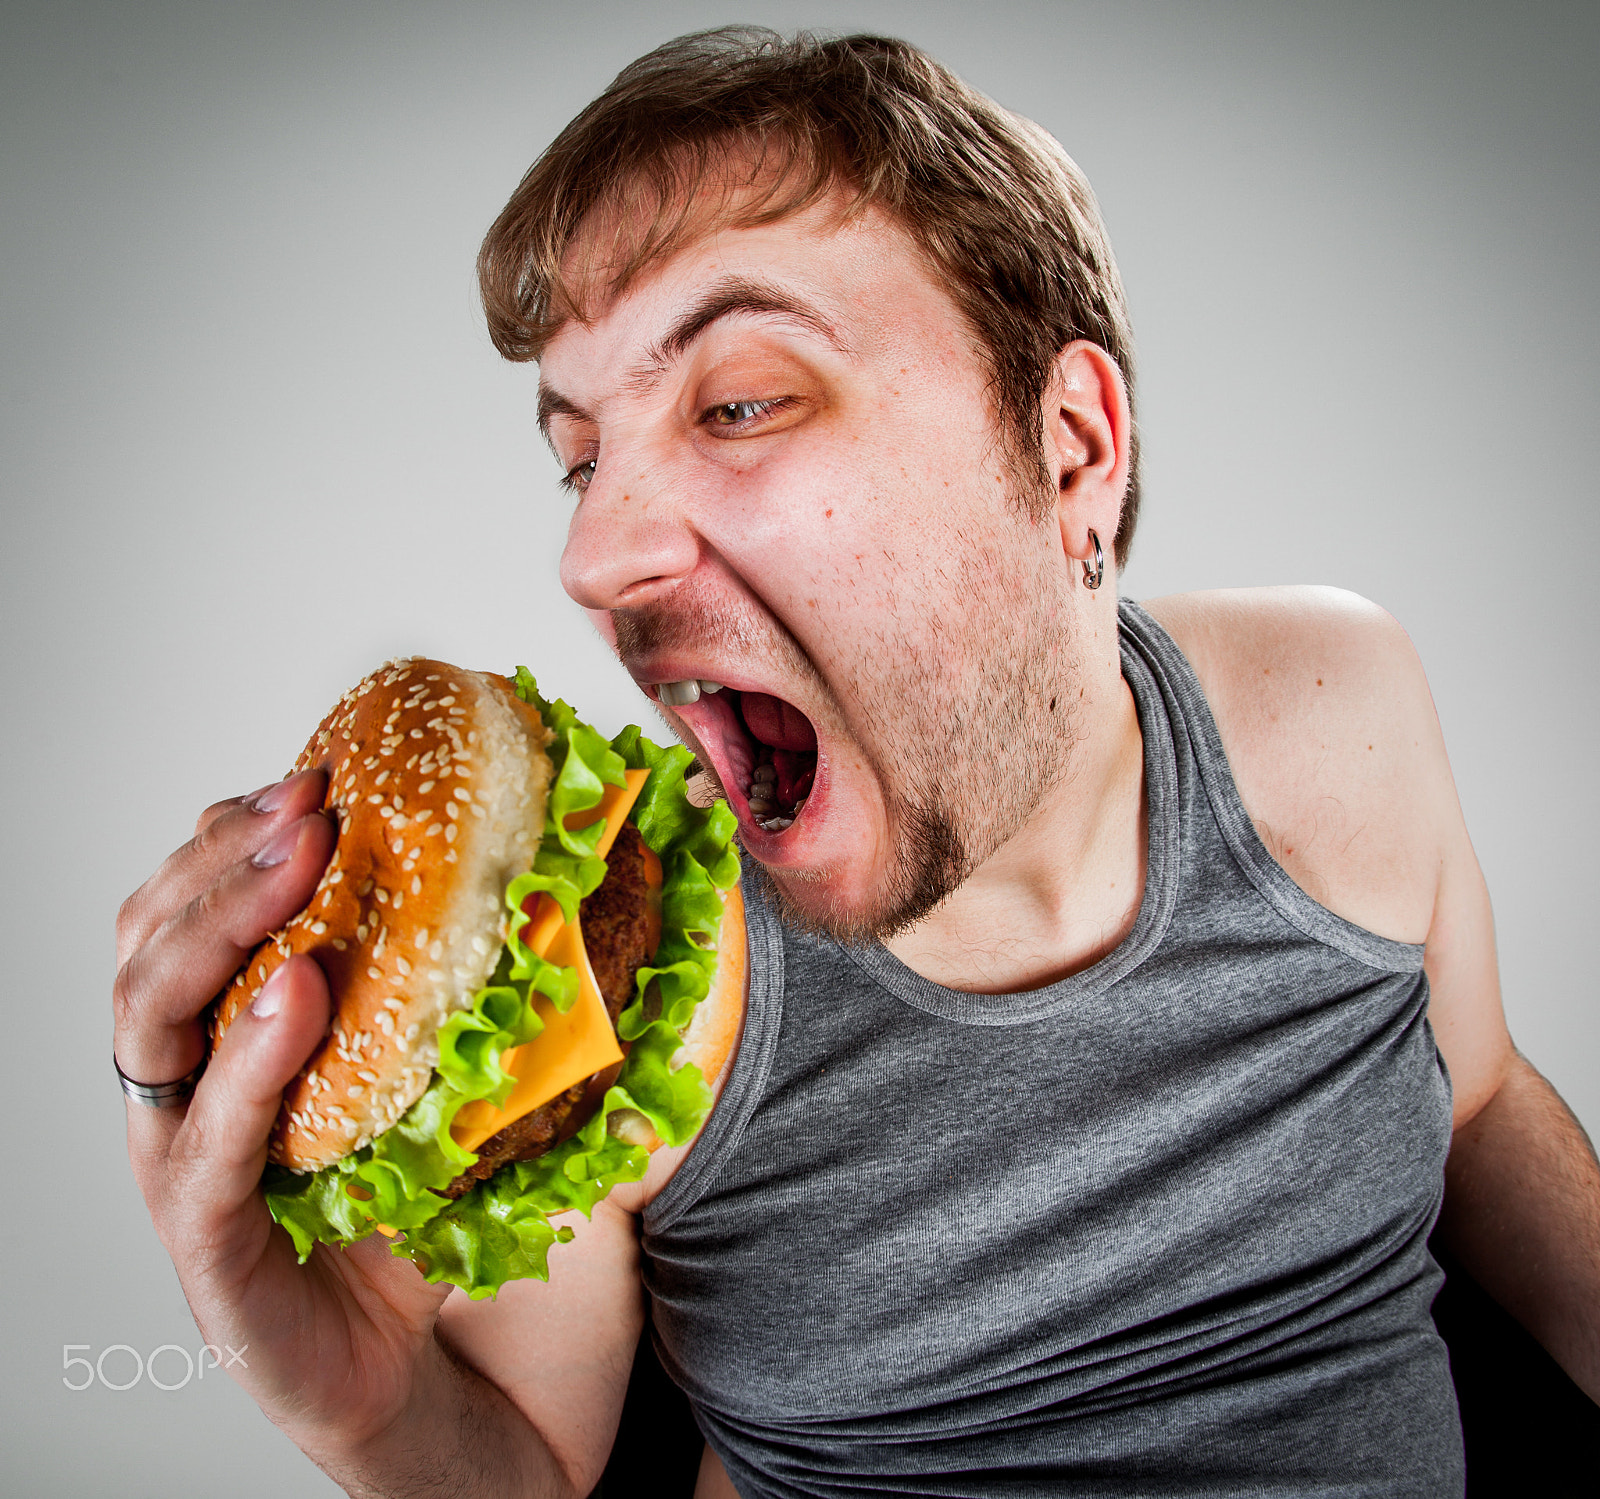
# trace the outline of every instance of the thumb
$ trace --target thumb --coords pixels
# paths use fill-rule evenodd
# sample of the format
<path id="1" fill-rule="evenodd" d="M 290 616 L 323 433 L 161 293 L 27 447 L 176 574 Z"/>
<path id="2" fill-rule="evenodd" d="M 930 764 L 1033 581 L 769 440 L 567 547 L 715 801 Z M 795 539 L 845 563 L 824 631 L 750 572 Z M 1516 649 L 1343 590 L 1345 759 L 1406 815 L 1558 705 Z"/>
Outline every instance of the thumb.
<path id="1" fill-rule="evenodd" d="M 331 1006 L 326 979 L 314 958 L 299 954 L 278 967 L 250 1007 L 235 1018 L 195 1091 L 184 1122 L 171 1145 L 172 1190 L 186 1208 L 181 1214 L 188 1230 L 220 1250 L 270 1230 L 270 1218 L 259 1192 L 269 1138 L 285 1088 L 327 1032 Z"/>

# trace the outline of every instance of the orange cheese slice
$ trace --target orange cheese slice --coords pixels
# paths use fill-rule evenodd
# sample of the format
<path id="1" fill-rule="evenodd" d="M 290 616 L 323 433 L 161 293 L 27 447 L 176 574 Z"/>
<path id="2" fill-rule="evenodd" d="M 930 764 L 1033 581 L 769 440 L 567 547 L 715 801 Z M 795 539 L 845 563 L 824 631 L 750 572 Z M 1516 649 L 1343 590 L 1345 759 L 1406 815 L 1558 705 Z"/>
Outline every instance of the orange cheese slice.
<path id="1" fill-rule="evenodd" d="M 604 817 L 607 823 L 596 847 L 596 856 L 605 859 L 650 773 L 642 769 L 625 771 L 626 787 L 606 786 L 600 803 L 594 808 L 571 814 L 565 820 L 565 826 L 573 832 Z M 553 899 L 540 894 L 522 934 L 523 942 L 539 956 L 548 957 L 548 949 L 565 922 L 559 906 Z"/>
<path id="2" fill-rule="evenodd" d="M 540 894 L 523 931 L 523 940 L 531 950 L 559 966 L 576 968 L 579 994 L 571 1009 L 563 1015 L 542 995 L 535 995 L 534 1006 L 545 1028 L 533 1041 L 509 1051 L 501 1058 L 501 1066 L 517 1080 L 505 1104 L 498 1107 L 482 1099 L 464 1105 L 451 1125 L 452 1138 L 465 1149 L 474 1150 L 499 1131 L 590 1076 L 621 1061 L 622 1054 L 584 947 L 579 919 L 566 923 L 555 900 Z M 646 770 L 626 771 L 626 787 L 608 786 L 598 807 L 567 817 L 567 826 L 575 830 L 605 817 L 607 824 L 597 846 L 597 856 L 606 856 L 650 773 Z"/>

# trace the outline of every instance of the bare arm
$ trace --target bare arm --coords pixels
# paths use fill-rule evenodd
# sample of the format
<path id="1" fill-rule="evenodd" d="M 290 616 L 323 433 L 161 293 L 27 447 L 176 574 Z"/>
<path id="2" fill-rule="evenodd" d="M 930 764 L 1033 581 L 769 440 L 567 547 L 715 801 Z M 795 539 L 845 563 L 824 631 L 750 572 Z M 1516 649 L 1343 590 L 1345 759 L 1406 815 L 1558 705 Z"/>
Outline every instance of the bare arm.
<path id="1" fill-rule="evenodd" d="M 1456 1129 L 1447 1169 L 1447 1191 L 1440 1225 L 1450 1248 L 1466 1269 L 1542 1343 L 1590 1398 L 1600 1402 L 1600 1163 L 1582 1126 L 1542 1076 L 1518 1054 L 1499 1089 L 1472 1120 Z"/>
<path id="2" fill-rule="evenodd" d="M 1425 956 L 1431 989 L 1430 1015 L 1440 1049 L 1450 1068 L 1454 1094 L 1454 1126 L 1440 1226 L 1446 1242 L 1464 1267 L 1534 1335 L 1590 1397 L 1600 1401 L 1600 1166 L 1581 1126 L 1548 1082 L 1515 1050 L 1504 1018 L 1489 897 L 1453 794 L 1446 807 L 1439 878 Z M 1449 778 L 1441 744 L 1435 774 Z"/>
<path id="3" fill-rule="evenodd" d="M 258 1186 L 281 1091 L 325 1032 L 330 1007 L 326 984 L 314 960 L 288 962 L 232 1027 L 185 1109 L 128 1108 L 128 1142 L 135 1175 L 207 1341 L 251 1348 L 247 1369 L 231 1370 L 272 1420 L 352 1494 L 370 1496 L 584 1495 L 599 1477 L 616 1423 L 641 1314 L 634 1220 L 622 1209 L 601 1210 L 553 1260 L 555 1285 L 521 1288 L 463 1311 L 376 1237 L 341 1252 L 319 1245 L 306 1265 L 298 1265 L 287 1234 L 273 1224 Z M 264 798 L 223 802 L 202 815 L 197 832 L 124 907 L 118 922 L 119 970 L 114 993 L 117 1057 L 128 1075 L 153 1083 L 180 1077 L 196 1064 L 206 1047 L 199 1017 L 247 952 L 307 900 L 333 847 L 333 829 L 319 813 L 322 779 L 312 772 L 270 789 Z"/>

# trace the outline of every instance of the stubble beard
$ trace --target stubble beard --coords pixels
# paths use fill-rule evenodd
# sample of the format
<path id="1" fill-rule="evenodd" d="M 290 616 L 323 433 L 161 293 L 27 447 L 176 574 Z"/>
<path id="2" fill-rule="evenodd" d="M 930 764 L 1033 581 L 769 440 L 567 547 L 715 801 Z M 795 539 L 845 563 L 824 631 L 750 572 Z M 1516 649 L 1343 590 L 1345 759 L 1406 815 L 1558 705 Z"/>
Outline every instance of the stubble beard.
<path id="1" fill-rule="evenodd" d="M 790 925 L 851 945 L 885 940 L 927 918 L 1029 820 L 1043 797 L 1070 773 L 1077 701 L 1068 689 L 1079 677 L 1074 640 L 1059 596 L 1061 573 L 1039 564 L 1033 577 L 1019 577 L 1014 557 L 991 539 L 989 552 L 970 540 L 954 552 L 960 559 L 938 596 L 906 596 L 921 632 L 881 636 L 865 652 L 843 687 L 856 704 L 885 704 L 858 741 L 884 794 L 893 848 L 869 905 L 847 905 L 837 897 L 835 873 L 826 866 L 802 870 L 756 866 L 769 902 Z M 620 656 L 661 644 L 738 643 L 748 658 L 765 658 L 779 674 L 807 679 L 832 696 L 792 636 L 775 637 L 746 619 L 690 594 L 665 607 L 612 611 Z M 938 606 L 959 599 L 959 612 Z"/>
<path id="2" fill-rule="evenodd" d="M 867 752 L 887 801 L 893 854 L 870 907 L 849 909 L 828 898 L 828 871 L 763 870 L 764 882 L 787 920 L 847 944 L 885 941 L 926 919 L 1027 822 L 1044 796 L 1070 774 L 1077 715 L 1068 687 L 1079 679 L 1075 643 L 1057 594 L 1061 575 L 1041 566 L 1031 579 L 1019 579 L 1000 554 L 987 556 L 970 544 L 945 599 L 961 597 L 967 605 L 957 618 L 935 610 L 934 600 L 919 600 L 920 637 L 885 640 L 876 670 L 861 675 L 851 689 L 856 701 L 884 703 L 897 722 L 879 721 Z M 949 642 L 957 642 L 965 660 L 951 659 Z"/>

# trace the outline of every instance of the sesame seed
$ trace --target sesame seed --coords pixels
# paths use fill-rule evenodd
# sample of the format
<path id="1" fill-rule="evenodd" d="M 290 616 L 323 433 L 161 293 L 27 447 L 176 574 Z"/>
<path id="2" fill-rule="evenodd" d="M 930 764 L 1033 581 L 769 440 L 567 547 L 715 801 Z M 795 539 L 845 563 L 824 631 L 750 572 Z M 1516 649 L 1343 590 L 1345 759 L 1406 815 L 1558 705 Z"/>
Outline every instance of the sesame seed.
<path id="1" fill-rule="evenodd" d="M 375 980 L 383 978 L 383 971 L 378 967 L 374 965 L 368 967 L 367 974 L 368 977 Z"/>
<path id="2" fill-rule="evenodd" d="M 445 836 L 447 843 L 454 843 L 458 830 L 455 824 L 453 823 L 445 829 Z M 449 862 L 454 862 L 453 857 Z"/>
<path id="3" fill-rule="evenodd" d="M 432 778 L 423 782 L 418 788 L 419 794 L 426 794 L 434 789 L 436 782 Z"/>

